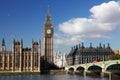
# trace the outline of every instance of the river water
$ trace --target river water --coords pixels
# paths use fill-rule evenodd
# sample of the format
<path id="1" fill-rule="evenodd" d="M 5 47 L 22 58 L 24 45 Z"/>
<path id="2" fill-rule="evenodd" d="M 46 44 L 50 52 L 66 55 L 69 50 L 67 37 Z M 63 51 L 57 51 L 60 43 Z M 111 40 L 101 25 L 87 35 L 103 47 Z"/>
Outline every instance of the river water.
<path id="1" fill-rule="evenodd" d="M 73 75 L 65 74 L 63 75 L 19 75 L 5 76 L 0 76 L 0 80 L 120 80 L 120 77 L 119 76 L 105 77 L 103 78 L 99 76 L 95 77 L 97 76 L 87 76 Z"/>

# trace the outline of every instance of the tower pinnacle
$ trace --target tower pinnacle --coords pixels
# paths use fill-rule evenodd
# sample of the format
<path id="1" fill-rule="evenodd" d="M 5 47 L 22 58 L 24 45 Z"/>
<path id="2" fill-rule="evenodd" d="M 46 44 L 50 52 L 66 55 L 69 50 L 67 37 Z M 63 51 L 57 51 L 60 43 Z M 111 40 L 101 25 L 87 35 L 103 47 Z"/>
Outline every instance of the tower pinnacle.
<path id="1" fill-rule="evenodd" d="M 50 16 L 50 6 L 48 5 L 47 17 L 48 16 Z"/>
<path id="2" fill-rule="evenodd" d="M 4 37 L 2 41 L 2 46 L 5 46 L 5 42 Z"/>
<path id="3" fill-rule="evenodd" d="M 48 5 L 48 9 L 46 19 L 46 23 L 45 24 L 47 27 L 52 26 L 51 21 L 50 10 Z"/>

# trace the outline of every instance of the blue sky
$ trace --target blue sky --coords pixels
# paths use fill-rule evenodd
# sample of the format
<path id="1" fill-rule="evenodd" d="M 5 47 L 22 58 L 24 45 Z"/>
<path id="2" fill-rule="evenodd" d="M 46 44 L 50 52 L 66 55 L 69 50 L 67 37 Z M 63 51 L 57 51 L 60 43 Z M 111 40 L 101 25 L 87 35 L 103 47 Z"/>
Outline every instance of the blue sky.
<path id="1" fill-rule="evenodd" d="M 31 47 L 31 42 L 33 37 L 34 41 L 38 41 L 38 39 L 41 39 L 42 52 L 43 54 L 43 28 L 48 7 L 48 5 L 50 6 L 50 10 L 52 21 L 52 22 L 54 29 L 54 53 L 58 50 L 60 50 L 63 54 L 64 52 L 69 53 L 71 47 L 82 42 L 84 42 L 86 47 L 89 47 L 89 43 L 92 42 L 95 47 L 99 45 L 99 43 L 105 44 L 110 43 L 112 49 L 120 49 L 120 40 L 119 36 L 120 32 L 120 18 L 119 14 L 120 10 L 120 5 L 119 0 L 112 0 L 114 1 L 108 0 L 0 0 L 0 39 L 1 43 L 4 36 L 8 50 L 12 50 L 12 38 L 14 38 L 19 41 L 21 37 L 22 38 L 24 43 L 24 47 Z"/>

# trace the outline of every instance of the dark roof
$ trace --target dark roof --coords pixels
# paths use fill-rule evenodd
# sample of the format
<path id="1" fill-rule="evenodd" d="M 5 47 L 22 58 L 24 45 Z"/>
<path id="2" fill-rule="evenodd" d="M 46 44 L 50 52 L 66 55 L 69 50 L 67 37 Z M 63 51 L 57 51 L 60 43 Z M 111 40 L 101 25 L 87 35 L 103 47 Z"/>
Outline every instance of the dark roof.
<path id="1" fill-rule="evenodd" d="M 20 45 L 20 42 L 18 41 L 15 42 L 16 45 Z"/>
<path id="2" fill-rule="evenodd" d="M 34 42 L 33 45 L 38 45 L 39 43 L 38 42 Z"/>
<path id="3" fill-rule="evenodd" d="M 96 54 L 97 56 L 97 54 L 102 55 L 107 55 L 114 54 L 113 51 L 109 45 L 109 43 L 107 47 L 106 48 L 104 44 L 103 48 L 101 45 L 101 42 L 98 47 L 95 48 L 94 46 L 93 48 L 91 43 L 89 47 L 84 47 L 83 42 L 81 47 L 79 43 L 79 47 L 77 46 L 75 47 L 74 45 L 74 49 L 73 47 L 67 57 L 69 57 L 75 55 L 92 55 Z"/>
<path id="4" fill-rule="evenodd" d="M 21 50 L 26 51 L 31 51 L 31 48 L 26 47 L 28 48 L 24 48 Z"/>

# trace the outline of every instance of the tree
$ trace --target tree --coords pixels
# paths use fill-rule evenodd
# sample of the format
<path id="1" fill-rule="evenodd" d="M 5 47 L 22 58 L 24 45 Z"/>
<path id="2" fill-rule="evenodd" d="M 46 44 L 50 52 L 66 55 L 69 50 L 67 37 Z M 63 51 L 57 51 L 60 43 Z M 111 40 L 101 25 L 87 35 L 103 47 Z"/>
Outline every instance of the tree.
<path id="1" fill-rule="evenodd" d="M 116 54 L 114 55 L 110 55 L 107 60 L 120 60 L 120 55 Z"/>

